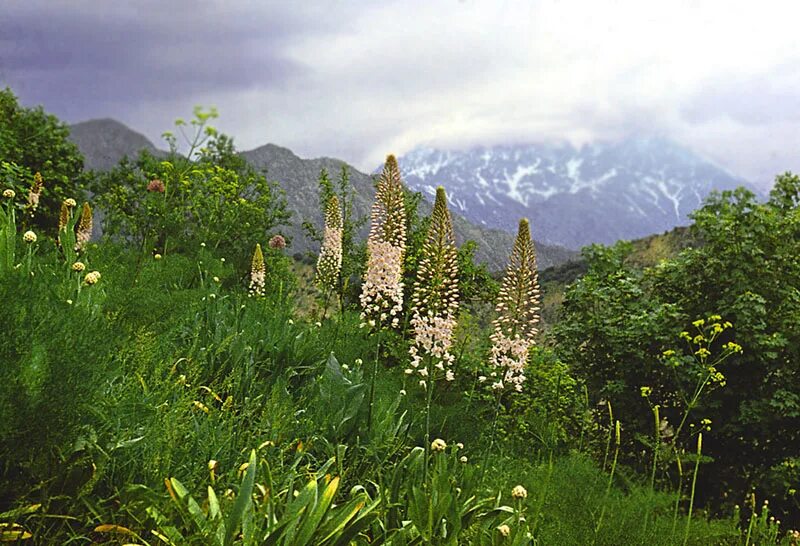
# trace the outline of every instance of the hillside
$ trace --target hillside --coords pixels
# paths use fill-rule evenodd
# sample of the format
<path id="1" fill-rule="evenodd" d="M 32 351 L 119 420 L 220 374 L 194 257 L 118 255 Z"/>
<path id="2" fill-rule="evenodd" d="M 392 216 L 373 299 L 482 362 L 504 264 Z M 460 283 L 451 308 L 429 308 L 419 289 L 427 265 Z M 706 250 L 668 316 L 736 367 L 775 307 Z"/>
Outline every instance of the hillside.
<path id="1" fill-rule="evenodd" d="M 368 216 L 374 193 L 372 178 L 339 160 L 330 158 L 302 159 L 286 148 L 270 144 L 241 153 L 256 169 L 266 171 L 268 178 L 277 182 L 286 194 L 288 209 L 293 212 L 292 223 L 285 232 L 292 240 L 292 252 L 303 252 L 315 249 L 302 233 L 301 224 L 308 219 L 321 226 L 321 215 L 319 211 L 317 179 L 322 168 L 327 169 L 332 176 L 336 177 L 343 166 L 347 166 L 355 193 L 354 200 L 354 212 L 361 216 Z M 79 147 L 85 158 L 85 169 L 108 170 L 124 156 L 134 157 L 140 150 L 145 149 L 152 152 L 158 150 L 148 139 L 114 120 L 103 119 L 89 121 L 71 126 L 72 134 L 71 138 Z M 478 246 L 476 257 L 478 261 L 487 263 L 491 270 L 501 270 L 504 266 L 513 241 L 512 235 L 501 230 L 480 227 L 454 213 L 453 218 L 457 241 L 474 240 Z M 547 267 L 567 261 L 578 254 L 559 246 L 537 243 L 538 256 L 540 267 Z M 430 213 L 431 205 L 424 201 L 420 211 L 425 214 Z M 369 226 L 365 226 L 361 232 L 364 237 Z"/>

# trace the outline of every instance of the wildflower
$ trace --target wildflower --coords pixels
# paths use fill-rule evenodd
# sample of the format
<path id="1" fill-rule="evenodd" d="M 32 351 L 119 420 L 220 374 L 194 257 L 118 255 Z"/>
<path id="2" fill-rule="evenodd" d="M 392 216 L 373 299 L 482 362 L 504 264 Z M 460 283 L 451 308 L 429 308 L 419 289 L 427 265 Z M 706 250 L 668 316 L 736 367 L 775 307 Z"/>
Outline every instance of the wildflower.
<path id="1" fill-rule="evenodd" d="M 510 527 L 507 524 L 503 524 L 499 526 L 498 525 L 497 529 L 503 537 L 507 537 L 510 535 L 511 531 Z"/>
<path id="2" fill-rule="evenodd" d="M 466 463 L 468 462 L 468 458 L 465 456 L 461 456 L 459 460 L 460 462 L 465 464 Z"/>
<path id="3" fill-rule="evenodd" d="M 5 189 L 3 192 L 3 197 L 6 198 L 13 199 L 16 195 L 14 190 L 10 189 Z"/>
<path id="4" fill-rule="evenodd" d="M 89 203 L 84 202 L 77 228 L 75 250 L 78 251 L 83 250 L 91 238 L 93 227 L 93 214 Z"/>
<path id="5" fill-rule="evenodd" d="M 529 223 L 525 218 L 519 221 L 518 233 L 514 243 L 505 276 L 502 283 L 495 310 L 498 317 L 493 321 L 494 331 L 491 337 L 492 343 L 490 363 L 494 368 L 503 372 L 503 384 L 512 385 L 515 391 L 521 392 L 525 378 L 524 369 L 527 362 L 529 350 L 534 343 L 534 338 L 538 333 L 536 326 L 539 322 L 539 290 L 535 249 L 531 238 Z M 504 387 L 498 382 L 492 386 L 499 390 Z"/>
<path id="6" fill-rule="evenodd" d="M 160 179 L 154 179 L 148 182 L 147 189 L 148 192 L 159 193 L 165 193 L 165 185 Z"/>
<path id="7" fill-rule="evenodd" d="M 527 498 L 527 490 L 521 485 L 516 485 L 512 490 L 512 498 L 517 499 L 523 499 Z"/>
<path id="8" fill-rule="evenodd" d="M 72 305 L 73 304 L 73 300 L 69 299 L 67 299 L 66 302 L 68 305 Z"/>
<path id="9" fill-rule="evenodd" d="M 158 253 L 157 252 L 154 256 L 155 261 L 156 260 L 158 260 L 162 259 L 162 255 Z"/>
<path id="10" fill-rule="evenodd" d="M 438 438 L 432 441 L 431 448 L 432 451 L 437 452 L 444 451 L 447 447 L 447 445 L 445 441 L 439 438 Z"/>
<path id="11" fill-rule="evenodd" d="M 337 196 L 332 196 L 328 201 L 325 212 L 325 224 L 322 247 L 318 258 L 315 282 L 322 291 L 335 291 L 338 286 L 342 262 L 342 242 L 343 232 L 342 215 Z"/>
<path id="12" fill-rule="evenodd" d="M 40 197 L 43 187 L 43 180 L 41 174 L 37 171 L 34 176 L 34 180 L 32 185 L 29 191 L 28 198 L 28 206 L 32 211 L 37 209 L 39 203 Z"/>
<path id="13" fill-rule="evenodd" d="M 643 398 L 645 398 L 649 397 L 652 391 L 652 388 L 648 386 L 643 386 L 641 387 L 640 388 L 640 393 Z"/>
<path id="14" fill-rule="evenodd" d="M 455 245 L 451 219 L 444 189 L 438 187 L 427 239 L 423 245 L 423 257 L 419 265 L 412 298 L 413 303 L 411 324 L 414 337 L 410 350 L 411 366 L 420 373 L 426 368 L 420 365 L 424 356 L 430 357 L 428 374 L 435 369 L 446 371 L 443 375 L 450 381 L 454 378 L 452 373 L 447 373 L 455 358 L 450 352 L 454 330 L 457 323 L 458 303 L 458 284 L 457 251 Z"/>
<path id="15" fill-rule="evenodd" d="M 77 205 L 76 201 L 72 198 L 67 198 L 64 202 L 64 203 L 67 207 L 72 208 L 76 207 Z"/>
<path id="16" fill-rule="evenodd" d="M 60 231 L 66 231 L 69 221 L 71 217 L 70 207 L 68 206 L 66 201 L 62 202 L 59 217 L 58 231 L 59 233 L 59 243 L 60 241 Z"/>
<path id="17" fill-rule="evenodd" d="M 456 445 L 456 446 L 458 449 L 462 449 L 464 448 L 464 444 L 460 442 L 459 441 Z"/>
<path id="18" fill-rule="evenodd" d="M 362 308 L 362 321 L 374 328 L 381 322 L 388 321 L 394 328 L 400 323 L 395 317 L 403 310 L 403 263 L 406 245 L 406 215 L 402 181 L 396 159 L 393 155 L 389 155 L 377 185 L 375 201 L 371 211 L 371 225 L 367 245 L 367 265 L 360 300 Z"/>
<path id="19" fill-rule="evenodd" d="M 399 393 L 401 396 L 405 396 L 407 393 L 405 389 L 401 389 L 399 392 Z"/>
<path id="20" fill-rule="evenodd" d="M 251 266 L 251 277 L 249 289 L 251 296 L 264 296 L 266 268 L 260 244 L 257 244 L 253 256 Z"/>
<path id="21" fill-rule="evenodd" d="M 71 267 L 73 271 L 80 272 L 84 271 L 85 269 L 85 264 L 79 261 L 74 263 L 73 263 Z"/>
<path id="22" fill-rule="evenodd" d="M 200 401 L 194 400 L 191 404 L 197 409 L 204 412 L 204 413 L 209 414 L 210 412 L 209 408 L 204 404 Z"/>
<path id="23" fill-rule="evenodd" d="M 269 239 L 269 247 L 273 249 L 281 250 L 286 247 L 286 241 L 284 237 L 280 235 L 276 235 Z"/>
<path id="24" fill-rule="evenodd" d="M 97 283 L 101 278 L 101 274 L 97 271 L 93 271 L 86 274 L 84 278 L 84 283 L 88 285 L 93 285 Z"/>
<path id="25" fill-rule="evenodd" d="M 35 243 L 37 240 L 37 236 L 33 231 L 27 230 L 23 235 L 23 241 L 27 243 Z"/>
<path id="26" fill-rule="evenodd" d="M 211 459 L 207 464 L 210 475 L 211 481 L 214 482 L 217 474 L 219 470 L 219 464 L 217 460 Z"/>
<path id="27" fill-rule="evenodd" d="M 214 282 L 219 283 L 220 281 L 219 277 L 215 276 L 214 275 L 213 280 Z"/>

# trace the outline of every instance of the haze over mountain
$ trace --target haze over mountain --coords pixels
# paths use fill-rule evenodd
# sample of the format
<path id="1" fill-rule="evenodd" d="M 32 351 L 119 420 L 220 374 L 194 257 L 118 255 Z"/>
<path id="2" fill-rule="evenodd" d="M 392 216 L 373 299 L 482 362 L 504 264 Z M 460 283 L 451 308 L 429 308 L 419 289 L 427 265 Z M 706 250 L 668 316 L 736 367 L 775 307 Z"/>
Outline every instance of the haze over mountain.
<path id="1" fill-rule="evenodd" d="M 357 170 L 340 160 L 330 158 L 302 159 L 286 148 L 270 144 L 240 154 L 254 167 L 267 173 L 268 179 L 277 182 L 286 194 L 288 209 L 293 212 L 291 223 L 283 232 L 292 239 L 291 252 L 303 252 L 316 246 L 303 235 L 301 227 L 303 221 L 310 220 L 318 226 L 322 226 L 322 216 L 319 210 L 317 178 L 324 167 L 335 179 L 343 166 L 348 166 L 351 183 L 355 191 L 353 212 L 358 216 L 368 216 L 374 193 L 374 185 L 372 177 Z M 88 120 L 71 126 L 71 139 L 77 144 L 84 156 L 86 169 L 101 170 L 111 169 L 124 155 L 133 158 L 143 149 L 156 153 L 162 153 L 145 137 L 113 119 Z M 473 240 L 479 245 L 475 257 L 495 271 L 504 268 L 514 240 L 509 232 L 475 225 L 456 213 L 453 218 L 457 241 L 460 245 L 465 240 Z M 562 263 L 576 256 L 574 252 L 558 246 L 537 243 L 538 265 L 543 268 Z M 430 214 L 431 204 L 426 201 L 420 207 L 422 214 Z M 366 236 L 368 225 L 364 225 L 361 235 Z"/>
<path id="2" fill-rule="evenodd" d="M 698 207 L 712 190 L 731 189 L 748 183 L 673 142 L 657 138 L 634 138 L 615 143 L 597 143 L 577 148 L 568 144 L 552 145 L 541 144 L 481 147 L 463 150 L 447 151 L 421 147 L 398 159 L 405 182 L 413 189 L 433 196 L 437 184 L 446 187 L 452 207 L 470 220 L 487 227 L 514 231 L 518 217 L 530 217 L 535 236 L 543 241 L 576 249 L 590 243 L 612 243 L 620 239 L 634 239 L 690 223 L 687 215 Z"/>

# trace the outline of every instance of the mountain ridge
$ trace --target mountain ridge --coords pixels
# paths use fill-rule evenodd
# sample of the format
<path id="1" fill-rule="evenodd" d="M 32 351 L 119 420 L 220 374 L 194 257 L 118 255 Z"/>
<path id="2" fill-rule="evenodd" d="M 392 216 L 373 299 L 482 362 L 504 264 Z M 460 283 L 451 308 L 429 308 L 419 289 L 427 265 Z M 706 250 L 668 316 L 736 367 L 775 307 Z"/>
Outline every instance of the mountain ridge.
<path id="1" fill-rule="evenodd" d="M 621 239 L 634 239 L 665 231 L 688 223 L 687 215 L 699 207 L 710 191 L 728 189 L 749 184 L 684 147 L 661 137 L 636 137 L 614 142 L 599 142 L 576 147 L 568 143 L 479 146 L 457 150 L 441 150 L 434 148 L 416 148 L 398 159 L 404 179 L 411 189 L 432 195 L 436 185 L 444 185 L 454 208 L 471 220 L 486 226 L 511 231 L 515 228 L 512 218 L 525 216 L 532 219 L 539 238 L 546 242 L 576 249 L 591 243 L 609 244 Z"/>
<path id="2" fill-rule="evenodd" d="M 336 177 L 343 166 L 347 166 L 354 193 L 354 213 L 358 216 L 368 217 L 374 194 L 374 178 L 339 159 L 325 157 L 312 159 L 302 159 L 288 148 L 269 143 L 250 150 L 239 152 L 254 168 L 265 172 L 269 180 L 276 181 L 285 193 L 288 208 L 293 214 L 289 224 L 282 232 L 292 240 L 291 250 L 295 252 L 317 251 L 317 244 L 304 236 L 301 225 L 306 220 L 318 226 L 322 226 L 322 216 L 318 206 L 319 192 L 317 180 L 321 169 L 325 168 L 332 177 Z M 109 170 L 124 156 L 134 158 L 142 148 L 158 155 L 166 154 L 145 137 L 116 120 L 106 118 L 79 123 L 70 127 L 74 132 L 71 137 L 85 156 L 85 169 Z M 497 271 L 505 267 L 513 242 L 513 235 L 508 232 L 474 225 L 454 211 L 453 220 L 457 243 L 461 244 L 466 240 L 473 240 L 477 243 L 476 260 L 486 263 L 490 270 Z M 577 253 L 558 246 L 537 242 L 537 255 L 541 269 L 574 259 Z M 420 206 L 420 214 L 429 214 L 432 205 L 424 199 Z M 368 224 L 361 229 L 360 237 L 366 237 Z"/>

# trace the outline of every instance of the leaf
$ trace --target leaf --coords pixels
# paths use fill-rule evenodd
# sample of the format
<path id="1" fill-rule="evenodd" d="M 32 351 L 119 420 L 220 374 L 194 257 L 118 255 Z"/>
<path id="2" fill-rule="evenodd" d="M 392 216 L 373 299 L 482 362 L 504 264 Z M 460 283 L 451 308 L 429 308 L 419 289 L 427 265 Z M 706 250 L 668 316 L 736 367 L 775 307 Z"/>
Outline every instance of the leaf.
<path id="1" fill-rule="evenodd" d="M 26 540 L 32 538 L 32 534 L 25 530 L 21 525 L 14 523 L 0 523 L 0 542 L 15 542 L 19 540 Z"/>
<path id="2" fill-rule="evenodd" d="M 321 496 L 319 500 L 308 514 L 298 532 L 296 544 L 300 546 L 305 546 L 311 539 L 330 506 L 338 488 L 341 479 L 337 476 L 329 483 Z"/>
<path id="3" fill-rule="evenodd" d="M 255 449 L 253 449 L 250 455 L 248 467 L 231 513 L 225 525 L 226 530 L 224 546 L 230 546 L 233 542 L 240 522 L 244 512 L 249 503 L 252 503 L 252 494 L 254 486 L 257 462 Z"/>
<path id="4" fill-rule="evenodd" d="M 136 533 L 125 527 L 113 524 L 102 524 L 94 528 L 94 532 L 103 533 L 107 533 L 122 534 L 132 536 L 136 536 Z"/>

